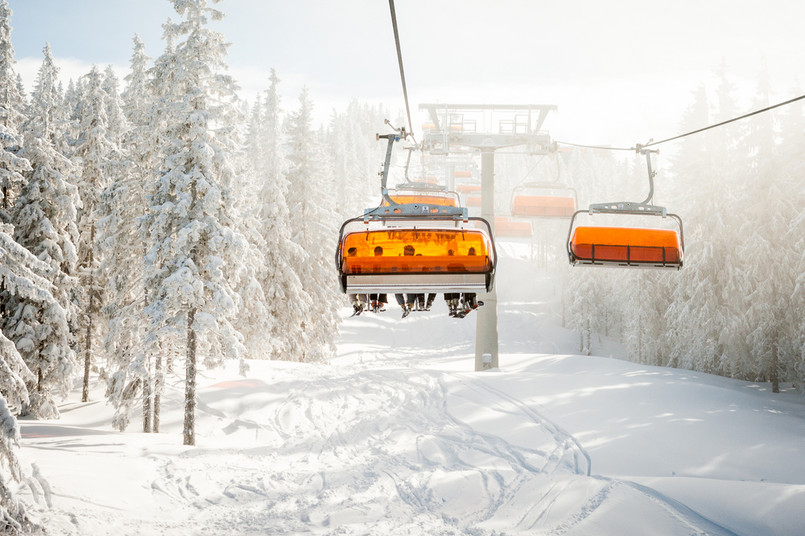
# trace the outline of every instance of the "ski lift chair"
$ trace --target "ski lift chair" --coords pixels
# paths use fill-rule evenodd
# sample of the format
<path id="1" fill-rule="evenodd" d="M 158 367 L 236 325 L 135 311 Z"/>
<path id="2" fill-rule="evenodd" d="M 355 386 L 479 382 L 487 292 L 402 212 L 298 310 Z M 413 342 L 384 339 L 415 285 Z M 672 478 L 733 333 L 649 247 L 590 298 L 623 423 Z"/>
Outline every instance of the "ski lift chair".
<path id="1" fill-rule="evenodd" d="M 648 204 L 653 195 L 653 178 L 655 173 L 651 168 L 650 153 L 655 151 L 648 151 L 638 146 L 638 151 L 646 155 L 649 175 L 650 190 L 648 198 L 641 203 L 627 202 L 592 204 L 588 209 L 575 212 L 571 218 L 567 242 L 567 251 L 570 263 L 574 265 L 672 269 L 678 270 L 683 266 L 684 238 L 682 220 L 678 215 L 667 213 L 666 208 Z M 600 214 L 614 215 L 613 219 L 624 221 L 624 218 L 639 219 L 645 222 L 652 220 L 661 222 L 671 220 L 671 225 L 666 227 L 648 226 L 623 226 L 577 225 L 577 216 L 587 213 L 591 220 Z"/>
<path id="2" fill-rule="evenodd" d="M 553 183 L 532 183 L 516 187 L 513 193 L 511 215 L 521 217 L 570 218 L 576 210 L 576 193 L 574 189 L 563 187 Z"/>
<path id="3" fill-rule="evenodd" d="M 336 256 L 336 261 L 341 289 L 345 293 L 435 293 L 489 292 L 493 285 L 496 261 L 496 253 L 488 223 L 480 218 L 469 218 L 465 221 L 446 219 L 420 218 L 414 215 L 371 219 L 355 218 L 342 224 Z"/>
<path id="4" fill-rule="evenodd" d="M 381 186 L 381 191 L 385 202 L 382 206 L 365 210 L 363 216 L 350 219 L 341 225 L 335 256 L 341 290 L 346 293 L 472 293 L 491 291 L 493 285 L 497 258 L 491 227 L 487 221 L 478 217 L 468 217 L 466 208 L 432 203 L 397 203 L 386 188 L 386 184 L 393 142 L 399 140 L 398 136 L 390 134 L 377 137 L 389 139 Z"/>

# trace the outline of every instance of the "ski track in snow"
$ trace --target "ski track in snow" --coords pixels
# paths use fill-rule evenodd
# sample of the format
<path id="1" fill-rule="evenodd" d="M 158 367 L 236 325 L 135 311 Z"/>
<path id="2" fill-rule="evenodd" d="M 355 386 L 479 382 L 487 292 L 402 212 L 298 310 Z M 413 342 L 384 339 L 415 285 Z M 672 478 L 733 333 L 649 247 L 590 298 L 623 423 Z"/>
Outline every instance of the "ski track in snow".
<path id="1" fill-rule="evenodd" d="M 149 488 L 138 491 L 151 497 L 154 512 L 109 516 L 114 509 L 93 497 L 73 496 L 65 509 L 39 513 L 63 534 L 261 535 L 265 534 L 504 535 L 583 535 L 640 533 L 629 521 L 635 509 L 651 509 L 657 522 L 642 533 L 729 536 L 735 534 L 645 485 L 594 475 L 591 456 L 575 437 L 527 403 L 505 393 L 505 374 L 448 371 L 421 360 L 422 349 L 410 344 L 410 333 L 429 325 L 425 313 L 401 328 L 391 311 L 366 319 L 359 317 L 344 322 L 346 331 L 365 321 L 389 327 L 394 349 L 388 350 L 381 336 L 361 333 L 363 346 L 346 359 L 327 366 L 279 369 L 270 384 L 251 379 L 228 382 L 227 389 L 239 388 L 237 397 L 220 395 L 215 385 L 199 390 L 198 419 L 219 433 L 208 445 L 171 451 L 157 445 L 142 446 L 141 461 L 153 470 Z M 516 304 L 521 318 L 512 317 L 507 329 L 520 329 L 527 322 L 544 322 L 545 315 Z M 472 331 L 472 318 L 447 329 Z M 65 438 L 35 448 L 64 448 Z M 445 355 L 471 351 L 464 347 L 452 347 Z M 554 341 L 547 341 L 556 354 L 560 349 Z M 102 447 L 105 455 L 114 455 L 115 449 Z M 501 307 L 501 315 L 513 314 Z"/>
<path id="2" fill-rule="evenodd" d="M 227 452 L 197 448 L 175 458 L 161 458 L 159 476 L 151 486 L 179 508 L 188 503 L 195 507 L 197 514 L 176 524 L 192 534 L 263 534 L 266 527 L 285 527 L 278 533 L 341 534 L 497 534 L 589 534 L 584 524 L 614 495 L 661 509 L 684 534 L 733 534 L 649 488 L 589 475 L 591 458 L 575 439 L 543 415 L 484 381 L 467 381 L 466 375 L 411 369 L 385 370 L 379 369 L 311 378 L 283 400 L 266 407 L 265 420 L 253 423 L 268 440 L 265 446 Z M 455 406 L 464 415 L 505 413 L 533 427 L 532 440 L 549 448 L 531 448 L 513 444 L 456 416 Z M 483 408 L 471 406 L 483 399 L 496 401 Z M 215 472 L 216 464 L 228 463 L 227 472 Z"/>

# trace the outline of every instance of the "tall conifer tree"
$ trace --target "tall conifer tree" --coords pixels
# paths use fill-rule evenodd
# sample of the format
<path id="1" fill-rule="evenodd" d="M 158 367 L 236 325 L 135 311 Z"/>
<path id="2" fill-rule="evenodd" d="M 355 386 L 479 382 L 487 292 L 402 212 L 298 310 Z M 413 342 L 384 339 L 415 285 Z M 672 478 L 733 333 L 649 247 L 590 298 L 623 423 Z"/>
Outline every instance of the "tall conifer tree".
<path id="1" fill-rule="evenodd" d="M 332 217 L 334 208 L 332 201 L 333 184 L 330 177 L 325 173 L 320 148 L 316 141 L 320 137 L 312 130 L 312 113 L 313 105 L 309 98 L 307 89 L 303 88 L 299 98 L 299 108 L 290 115 L 287 128 L 288 158 L 289 162 L 288 179 L 291 187 L 289 193 L 289 207 L 291 212 L 292 238 L 305 251 L 306 260 L 296 267 L 306 295 L 306 300 L 303 305 L 307 310 L 299 332 L 304 354 L 298 357 L 303 361 L 319 361 L 327 358 L 334 352 L 334 342 L 338 324 L 337 308 L 343 303 L 343 298 L 337 291 L 331 255 L 332 244 L 337 240 L 335 230 L 337 225 Z"/>
<path id="2" fill-rule="evenodd" d="M 234 178 L 230 160 L 235 150 L 231 137 L 235 86 L 231 78 L 223 74 L 227 47 L 221 34 L 208 28 L 209 21 L 221 19 L 224 14 L 208 6 L 216 0 L 174 0 L 173 5 L 183 21 L 164 25 L 167 40 L 183 39 L 165 53 L 162 63 L 169 66 L 168 76 L 159 82 L 171 85 L 162 92 L 166 97 L 162 102 L 168 133 L 162 172 L 149 188 L 149 250 L 146 257 L 146 285 L 153 290 L 146 309 L 152 323 L 150 328 L 154 336 L 185 353 L 185 413 L 183 441 L 187 445 L 195 445 L 196 377 L 200 356 L 207 365 L 214 365 L 222 358 L 239 358 L 243 351 L 240 335 L 231 322 L 239 309 L 240 299 L 235 290 L 239 281 L 238 260 L 245 250 L 245 239 L 235 231 L 229 191 Z"/>
<path id="3" fill-rule="evenodd" d="M 15 63 L 14 52 L 11 40 L 11 30 L 10 21 L 12 13 L 6 0 L 1 0 L 0 5 L 0 89 L 0 149 L 0 222 L 8 222 L 10 209 L 24 182 L 23 173 L 30 170 L 30 162 L 20 156 L 22 141 L 20 129 L 25 120 L 25 102 L 17 82 L 18 76 L 14 68 Z"/>
<path id="4" fill-rule="evenodd" d="M 74 164 L 54 147 L 54 139 L 59 136 L 59 121 L 65 117 L 59 109 L 61 98 L 57 83 L 57 72 L 50 49 L 46 46 L 43 64 L 38 74 L 32 98 L 30 118 L 24 127 L 24 156 L 30 161 L 32 169 L 12 211 L 12 218 L 15 223 L 14 238 L 51 268 L 50 276 L 55 288 L 54 295 L 70 322 L 76 318 L 75 288 L 76 246 L 78 238 L 76 219 L 80 201 L 77 189 L 67 179 L 75 170 Z M 33 385 L 29 385 L 30 405 L 25 408 L 25 412 L 41 418 L 51 418 L 59 415 L 52 395 L 67 394 L 75 362 L 72 333 L 64 325 L 52 306 L 46 307 L 23 298 L 13 303 L 4 324 L 4 332 L 16 345 L 36 379 Z"/>

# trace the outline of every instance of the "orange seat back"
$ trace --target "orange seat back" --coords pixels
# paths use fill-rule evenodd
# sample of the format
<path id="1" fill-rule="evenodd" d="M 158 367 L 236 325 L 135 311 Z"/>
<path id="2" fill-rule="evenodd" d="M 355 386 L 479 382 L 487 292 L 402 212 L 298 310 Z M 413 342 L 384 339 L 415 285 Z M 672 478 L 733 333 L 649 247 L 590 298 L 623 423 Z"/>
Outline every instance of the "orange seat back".
<path id="1" fill-rule="evenodd" d="M 341 270 L 346 274 L 448 272 L 487 273 L 492 271 L 486 234 L 477 230 L 428 230 L 376 230 L 350 233 L 343 238 L 341 253 Z M 404 255 L 404 246 L 413 246 L 415 255 Z M 377 247 L 382 248 L 382 255 L 374 255 Z"/>
<path id="2" fill-rule="evenodd" d="M 664 229 L 629 228 L 611 227 L 588 227 L 580 226 L 574 230 L 570 244 L 571 251 L 576 258 L 591 261 L 602 261 L 630 263 L 654 263 L 677 264 L 681 263 L 681 248 L 679 236 L 674 230 Z"/>

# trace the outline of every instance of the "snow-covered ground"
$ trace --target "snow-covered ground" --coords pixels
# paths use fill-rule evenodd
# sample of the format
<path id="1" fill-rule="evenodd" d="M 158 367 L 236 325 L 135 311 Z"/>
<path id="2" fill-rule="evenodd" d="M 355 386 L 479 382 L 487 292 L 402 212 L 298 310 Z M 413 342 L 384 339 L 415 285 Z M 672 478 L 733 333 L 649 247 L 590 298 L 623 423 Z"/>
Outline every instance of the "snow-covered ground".
<path id="1" fill-rule="evenodd" d="M 793 392 L 771 394 L 769 387 L 684 371 L 638 365 L 617 359 L 617 345 L 601 346 L 608 356 L 580 357 L 577 334 L 562 329 L 558 282 L 522 258 L 522 245 L 504 245 L 499 280 L 500 369 L 474 373 L 474 314 L 463 320 L 450 319 L 441 297 L 432 311 L 401 318 L 395 303 L 384 313 L 344 319 L 337 357 L 328 365 L 253 361 L 247 377 L 238 376 L 235 364 L 200 377 L 196 448 L 181 447 L 182 378 L 173 378 L 164 402 L 161 434 L 138 434 L 138 419 L 125 434 L 111 430 L 111 414 L 98 385 L 90 403 L 65 402 L 60 421 L 22 421 L 22 459 L 29 475 L 37 468 L 43 480 L 20 491 L 31 512 L 53 535 L 204 535 L 329 534 L 437 535 L 536 534 L 607 535 L 783 535 L 802 534 L 805 521 L 805 397 Z"/>

